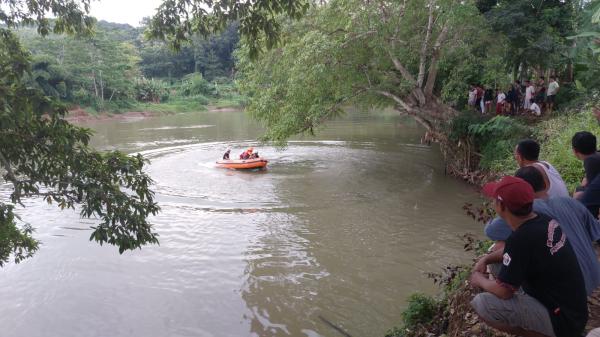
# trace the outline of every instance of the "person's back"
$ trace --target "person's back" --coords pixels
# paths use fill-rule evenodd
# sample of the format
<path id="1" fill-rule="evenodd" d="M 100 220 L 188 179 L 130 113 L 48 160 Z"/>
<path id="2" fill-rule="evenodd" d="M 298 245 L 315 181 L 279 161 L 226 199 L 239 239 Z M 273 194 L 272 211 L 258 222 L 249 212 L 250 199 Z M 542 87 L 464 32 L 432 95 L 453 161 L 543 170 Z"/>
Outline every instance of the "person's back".
<path id="1" fill-rule="evenodd" d="M 539 160 L 540 148 L 539 143 L 532 139 L 525 139 L 520 141 L 515 148 L 515 159 L 520 167 L 533 166 L 539 170 L 543 175 L 546 186 L 546 190 L 550 198 L 557 197 L 568 197 L 569 195 L 567 187 L 559 173 L 552 165 L 547 162 Z"/>
<path id="2" fill-rule="evenodd" d="M 594 217 L 600 217 L 600 174 L 590 182 L 589 181 L 578 200 L 585 206 Z"/>
<path id="3" fill-rule="evenodd" d="M 540 199 L 535 199 L 533 208 L 535 212 L 542 213 L 556 219 L 569 241 L 578 261 L 583 276 L 587 294 L 590 294 L 600 286 L 600 264 L 593 245 L 594 241 L 600 240 L 600 224 L 582 204 L 571 198 L 563 197 L 544 200 Z"/>
<path id="4" fill-rule="evenodd" d="M 569 197 L 569 193 L 565 183 L 560 174 L 551 164 L 545 161 L 538 161 L 534 166 L 543 170 L 549 182 L 549 187 L 547 191 L 549 198 L 562 197 Z"/>
<path id="5" fill-rule="evenodd" d="M 537 299 L 548 309 L 555 334 L 559 337 L 580 336 L 584 329 L 588 318 L 587 299 L 583 277 L 575 253 L 557 221 L 544 214 L 538 214 L 535 218 L 530 219 L 514 231 L 507 241 L 504 251 L 505 261 L 498 276 L 499 282 L 515 289 L 521 286 L 525 293 Z"/>

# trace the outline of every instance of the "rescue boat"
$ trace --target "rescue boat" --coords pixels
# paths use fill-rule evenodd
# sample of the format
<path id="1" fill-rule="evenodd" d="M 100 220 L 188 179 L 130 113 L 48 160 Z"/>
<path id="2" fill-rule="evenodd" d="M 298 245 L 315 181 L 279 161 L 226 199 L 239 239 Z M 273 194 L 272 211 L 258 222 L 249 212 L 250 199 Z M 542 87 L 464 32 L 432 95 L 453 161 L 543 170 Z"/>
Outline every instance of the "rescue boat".
<path id="1" fill-rule="evenodd" d="M 256 159 L 236 160 L 220 160 L 216 162 L 217 166 L 222 168 L 237 169 L 261 169 L 266 167 L 268 162 L 266 159 L 260 158 L 254 158 Z"/>

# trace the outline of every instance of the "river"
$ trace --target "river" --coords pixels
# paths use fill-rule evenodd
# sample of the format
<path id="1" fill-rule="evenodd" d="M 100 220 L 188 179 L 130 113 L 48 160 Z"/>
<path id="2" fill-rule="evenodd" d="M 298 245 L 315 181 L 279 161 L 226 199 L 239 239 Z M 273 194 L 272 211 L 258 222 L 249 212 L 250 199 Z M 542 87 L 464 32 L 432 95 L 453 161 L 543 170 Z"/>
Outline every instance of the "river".
<path id="1" fill-rule="evenodd" d="M 26 200 L 26 208 L 16 210 L 37 229 L 36 236 L 44 243 L 36 256 L 17 265 L 9 264 L 0 271 L 0 337 L 45 337 L 288 336 L 343 336 L 324 321 L 328 321 L 355 337 L 383 336 L 386 330 L 399 322 L 406 297 L 415 290 L 435 294 L 436 288 L 423 272 L 436 272 L 446 263 L 465 261 L 460 235 L 466 232 L 481 233 L 481 227 L 461 212 L 463 204 L 477 199 L 471 187 L 445 175 L 438 149 L 418 144 L 422 131 L 413 124 L 390 113 L 353 113 L 329 124 L 314 137 L 296 138 L 283 150 L 255 142 L 262 130 L 242 112 L 209 112 L 89 122 L 84 125 L 95 130 L 94 147 L 143 153 L 152 163 L 148 167 L 162 212 L 151 219 L 160 235 L 160 244 L 120 255 L 115 247 L 88 242 L 94 220 L 80 219 L 77 211 L 61 211 L 39 200 Z M 241 172 L 214 168 L 214 163 L 229 145 L 236 156 L 248 145 L 254 145 L 261 155 L 270 160 L 268 170 L 261 172 Z M 5 184 L 0 190 L 4 199 L 9 189 Z"/>

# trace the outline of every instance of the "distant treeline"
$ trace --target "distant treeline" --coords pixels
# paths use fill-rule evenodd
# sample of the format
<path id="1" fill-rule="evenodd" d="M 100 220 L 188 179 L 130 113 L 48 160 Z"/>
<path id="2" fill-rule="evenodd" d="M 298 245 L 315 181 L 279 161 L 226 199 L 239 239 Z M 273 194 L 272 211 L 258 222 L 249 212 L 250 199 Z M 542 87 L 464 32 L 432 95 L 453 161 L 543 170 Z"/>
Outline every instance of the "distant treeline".
<path id="1" fill-rule="evenodd" d="M 137 102 L 164 102 L 177 96 L 194 96 L 205 104 L 207 97 L 220 95 L 215 83 L 221 84 L 229 82 L 232 76 L 234 63 L 232 54 L 239 40 L 236 24 L 229 26 L 220 34 L 207 39 L 200 37 L 194 38 L 191 44 L 185 46 L 178 52 L 172 51 L 165 43 L 145 40 L 143 35 L 147 21 L 139 28 L 124 24 L 119 24 L 100 21 L 96 26 L 94 34 L 90 36 L 51 35 L 43 38 L 32 28 L 20 29 L 18 33 L 24 46 L 33 54 L 32 70 L 30 78 L 31 85 L 42 89 L 47 95 L 57 97 L 66 102 L 99 110 L 118 110 L 130 107 Z"/>

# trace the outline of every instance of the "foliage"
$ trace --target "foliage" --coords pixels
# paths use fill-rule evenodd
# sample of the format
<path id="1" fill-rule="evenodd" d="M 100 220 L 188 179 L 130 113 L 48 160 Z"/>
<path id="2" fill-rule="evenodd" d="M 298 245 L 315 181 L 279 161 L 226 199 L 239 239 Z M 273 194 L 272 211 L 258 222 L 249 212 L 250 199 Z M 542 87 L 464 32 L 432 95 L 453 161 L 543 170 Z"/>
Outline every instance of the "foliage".
<path id="1" fill-rule="evenodd" d="M 290 1 L 276 0 L 259 0 L 250 2 L 246 1 L 230 0 L 164 0 L 151 20 L 146 35 L 151 38 L 167 41 L 178 51 L 184 42 L 189 42 L 197 33 L 206 38 L 216 32 L 220 31 L 230 23 L 238 21 L 240 34 L 245 37 L 251 56 L 256 56 L 261 49 L 261 40 L 264 40 L 266 45 L 269 49 L 277 45 L 281 31 L 280 14 L 291 18 L 298 19 L 304 14 L 312 1 L 306 0 L 294 0 Z"/>
<path id="2" fill-rule="evenodd" d="M 421 293 L 416 293 L 411 295 L 408 299 L 408 305 L 406 310 L 402 314 L 402 318 L 406 328 L 410 329 L 415 326 L 419 324 L 423 324 L 427 323 L 433 319 L 436 311 L 437 305 L 436 300 L 431 297 Z"/>
<path id="3" fill-rule="evenodd" d="M 233 52 L 239 42 L 238 25 L 235 21 L 226 27 L 223 31 L 207 38 L 196 36 L 191 37 L 189 44 L 181 46 L 180 50 L 176 52 L 170 49 L 167 43 L 160 41 L 137 40 L 140 47 L 140 68 L 145 77 L 153 77 L 164 78 L 169 80 L 181 78 L 189 73 L 202 73 L 203 77 L 209 81 L 219 77 L 230 77 L 233 71 L 234 65 Z M 141 30 L 147 29 L 150 20 L 144 20 Z"/>
<path id="4" fill-rule="evenodd" d="M 134 85 L 135 97 L 137 101 L 144 102 L 148 102 L 159 103 L 168 99 L 169 97 L 169 93 L 168 88 L 166 84 L 159 80 L 149 79 L 143 77 L 135 80 Z"/>
<path id="5" fill-rule="evenodd" d="M 23 43 L 34 55 L 30 84 L 44 91 L 47 95 L 57 97 L 66 102 L 91 108 L 96 111 L 119 111 L 133 107 L 134 100 L 145 102 L 159 102 L 169 98 L 168 85 L 155 78 L 165 78 L 172 84 L 189 74 L 196 73 L 209 80 L 217 80 L 230 82 L 233 66 L 233 51 L 238 41 L 237 27 L 235 23 L 227 27 L 222 33 L 208 38 L 194 37 L 191 44 L 185 47 L 178 53 L 172 52 L 165 43 L 143 41 L 141 33 L 145 27 L 139 28 L 102 21 L 95 27 L 93 34 L 39 36 L 32 27 L 21 27 L 17 32 Z M 210 96 L 209 89 L 199 92 L 186 94 Z"/>
<path id="6" fill-rule="evenodd" d="M 68 36 L 54 35 L 46 37 L 36 35 L 32 28 L 18 30 L 21 39 L 27 48 L 35 55 L 37 61 L 32 68 L 39 73 L 44 70 L 50 75 L 60 74 L 62 81 L 66 84 L 63 89 L 62 99 L 78 104 L 92 106 L 99 110 L 103 110 L 106 105 L 114 101 L 128 101 L 134 98 L 133 88 L 135 78 L 140 76 L 137 64 L 139 60 L 135 47 L 129 42 L 120 42 L 101 30 L 97 31 L 92 35 L 86 36 Z M 47 93 L 52 86 L 45 85 L 44 88 Z M 40 75 L 35 75 L 39 82 Z"/>
<path id="7" fill-rule="evenodd" d="M 480 6 L 480 10 L 484 15 L 494 30 L 507 37 L 509 45 L 506 49 L 505 60 L 506 69 L 513 72 L 514 77 L 529 77 L 529 70 L 533 70 L 539 74 L 546 69 L 552 69 L 565 70 L 564 65 L 569 64 L 566 51 L 571 47 L 566 38 L 573 33 L 573 23 L 576 19 L 576 9 L 579 3 L 570 0 L 566 1 L 560 1 L 556 0 L 535 2 L 525 0 L 507 1 L 500 0 L 493 5 Z M 483 5 L 483 1 L 478 2 Z M 517 74 L 520 69 L 521 73 Z"/>
<path id="8" fill-rule="evenodd" d="M 501 168 L 505 168 L 507 163 L 506 159 L 511 157 L 515 146 L 519 140 L 527 137 L 531 132 L 529 128 L 512 118 L 505 116 L 496 116 L 483 123 L 470 125 L 469 128 L 469 134 L 475 139 L 475 143 L 478 144 L 481 154 L 480 168 L 495 171 Z"/>
<path id="9" fill-rule="evenodd" d="M 412 330 L 421 324 L 428 324 L 434 317 L 438 308 L 438 302 L 433 298 L 427 295 L 420 293 L 413 293 L 407 300 L 407 308 L 402 312 L 402 317 L 404 325 L 400 328 L 395 327 L 386 333 L 385 337 L 403 337 L 407 335 L 406 333 Z"/>
<path id="10" fill-rule="evenodd" d="M 193 73 L 185 76 L 182 80 L 181 90 L 181 94 L 185 96 L 204 95 L 211 95 L 213 92 L 214 88 L 215 87 L 203 78 L 202 74 L 198 73 Z"/>
<path id="11" fill-rule="evenodd" d="M 480 125 L 486 121 L 486 117 L 480 113 L 471 109 L 469 110 L 464 110 L 451 121 L 448 132 L 450 140 L 457 142 L 461 140 L 471 136 L 470 127 L 473 125 Z"/>
<path id="12" fill-rule="evenodd" d="M 439 130 L 456 112 L 439 98 L 450 69 L 459 66 L 472 49 L 464 46 L 485 32 L 485 27 L 472 3 L 449 0 L 434 0 L 424 7 L 422 1 L 408 1 L 403 4 L 383 1 L 365 2 L 357 0 L 337 0 L 324 3 L 309 10 L 301 21 L 287 22 L 283 29 L 283 35 L 286 43 L 283 47 L 266 52 L 255 61 L 249 56 L 252 46 L 243 45 L 238 53 L 239 83 L 242 93 L 250 97 L 248 111 L 267 126 L 266 139 L 281 141 L 296 133 L 311 133 L 325 122 L 341 114 L 345 105 L 359 104 L 367 107 L 392 106 L 401 114 L 411 116 L 435 138 L 443 138 Z M 462 47 L 462 54 L 447 62 L 455 49 Z"/>
<path id="13" fill-rule="evenodd" d="M 199 95 L 194 96 L 172 96 L 167 100 L 160 103 L 137 103 L 133 106 L 135 110 L 162 113 L 169 113 L 192 112 L 204 111 L 209 101 L 205 96 Z"/>
<path id="14" fill-rule="evenodd" d="M 14 204 L 23 205 L 23 199 L 33 197 L 42 198 L 51 204 L 55 204 L 62 209 L 79 207 L 82 216 L 98 218 L 99 224 L 93 227 L 91 238 L 101 244 L 106 243 L 118 246 L 120 253 L 152 243 L 158 243 L 157 236 L 147 218 L 160 210 L 149 187 L 153 181 L 142 171 L 146 162 L 141 155 L 129 156 L 119 152 L 99 153 L 88 146 L 91 132 L 87 129 L 71 125 L 62 118 L 66 112 L 65 107 L 43 91 L 30 85 L 32 79 L 39 82 L 33 74 L 30 54 L 23 49 L 13 31 L 22 22 L 35 24 L 40 34 L 68 32 L 87 32 L 93 20 L 83 14 L 88 8 L 89 2 L 55 1 L 28 1 L 24 3 L 11 0 L 1 0 L 0 5 L 4 11 L 0 19 L 0 54 L 0 163 L 4 171 L 2 178 L 13 186 L 9 201 L 0 201 L 0 266 L 12 259 L 17 262 L 29 257 L 38 249 L 38 243 L 33 237 L 33 226 L 20 223 L 14 211 Z M 52 27 L 46 16 L 49 12 L 55 18 Z"/>

